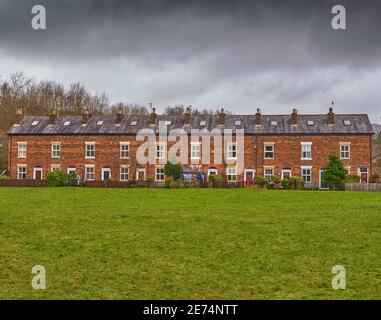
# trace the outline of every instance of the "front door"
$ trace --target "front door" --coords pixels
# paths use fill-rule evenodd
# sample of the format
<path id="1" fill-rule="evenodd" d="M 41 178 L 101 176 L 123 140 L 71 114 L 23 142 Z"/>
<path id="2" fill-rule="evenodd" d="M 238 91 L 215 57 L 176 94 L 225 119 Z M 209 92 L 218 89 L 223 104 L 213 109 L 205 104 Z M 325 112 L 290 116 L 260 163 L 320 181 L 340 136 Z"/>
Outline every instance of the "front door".
<path id="1" fill-rule="evenodd" d="M 137 180 L 140 181 L 145 181 L 145 169 L 137 169 Z"/>
<path id="2" fill-rule="evenodd" d="M 280 178 L 285 179 L 290 179 L 292 174 L 291 170 L 287 169 L 283 169 L 282 172 L 282 177 Z"/>
<path id="3" fill-rule="evenodd" d="M 361 183 L 368 183 L 368 168 L 360 168 L 359 171 L 360 173 Z"/>
<path id="4" fill-rule="evenodd" d="M 325 183 L 324 185 L 324 181 L 325 171 L 324 170 L 320 170 L 319 173 L 319 184 L 320 182 L 319 188 L 322 189 L 329 189 L 329 188 Z"/>
<path id="5" fill-rule="evenodd" d="M 254 172 L 250 170 L 249 172 L 248 169 L 245 173 L 245 182 L 246 186 L 250 186 L 253 185 L 254 179 Z"/>
<path id="6" fill-rule="evenodd" d="M 42 168 L 34 168 L 34 179 L 37 180 L 41 180 L 42 178 Z"/>
<path id="7" fill-rule="evenodd" d="M 111 176 L 111 172 L 110 168 L 103 168 L 102 171 L 102 181 L 105 181 L 110 180 Z"/>

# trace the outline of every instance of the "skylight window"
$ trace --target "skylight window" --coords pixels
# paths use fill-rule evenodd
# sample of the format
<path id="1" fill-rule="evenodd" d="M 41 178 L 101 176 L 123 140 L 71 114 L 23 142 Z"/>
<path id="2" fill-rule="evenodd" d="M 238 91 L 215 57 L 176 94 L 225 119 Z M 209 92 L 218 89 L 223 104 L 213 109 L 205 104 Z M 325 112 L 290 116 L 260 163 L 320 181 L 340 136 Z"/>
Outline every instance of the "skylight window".
<path id="1" fill-rule="evenodd" d="M 171 125 L 171 121 L 166 121 L 166 125 L 169 126 L 167 125 Z"/>
<path id="2" fill-rule="evenodd" d="M 137 125 L 137 121 L 131 121 L 131 126 L 136 126 Z"/>
<path id="3" fill-rule="evenodd" d="M 201 121 L 200 124 L 200 126 L 205 126 L 206 125 L 206 121 Z"/>
<path id="4" fill-rule="evenodd" d="M 97 122 L 98 127 L 99 126 L 103 125 L 104 121 L 101 120 Z"/>
<path id="5" fill-rule="evenodd" d="M 314 125 L 314 121 L 312 120 L 308 120 L 307 123 L 308 126 L 313 126 Z"/>
<path id="6" fill-rule="evenodd" d="M 277 121 L 271 121 L 271 126 L 275 126 L 279 123 Z"/>
<path id="7" fill-rule="evenodd" d="M 240 120 L 236 120 L 235 122 L 235 126 L 240 126 L 241 125 L 241 121 Z"/>
<path id="8" fill-rule="evenodd" d="M 344 125 L 346 126 L 350 126 L 351 125 L 351 121 L 349 120 L 344 120 Z"/>
<path id="9" fill-rule="evenodd" d="M 33 121 L 32 124 L 32 126 L 34 126 L 38 125 L 39 121 Z"/>
<path id="10" fill-rule="evenodd" d="M 69 121 L 65 121 L 64 124 L 64 126 L 69 126 L 71 122 Z"/>

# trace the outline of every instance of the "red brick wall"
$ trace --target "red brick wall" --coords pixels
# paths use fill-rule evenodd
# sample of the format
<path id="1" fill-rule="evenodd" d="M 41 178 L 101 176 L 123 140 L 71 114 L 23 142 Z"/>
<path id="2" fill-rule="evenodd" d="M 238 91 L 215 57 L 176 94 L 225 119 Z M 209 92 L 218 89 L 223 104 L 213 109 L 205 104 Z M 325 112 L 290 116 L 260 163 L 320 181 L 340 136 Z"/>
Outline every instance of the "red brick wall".
<path id="1" fill-rule="evenodd" d="M 100 180 L 102 167 L 110 167 L 112 179 L 119 180 L 120 165 L 130 165 L 129 180 L 136 174 L 136 166 L 135 156 L 138 146 L 143 142 L 137 142 L 134 136 L 14 136 L 10 138 L 9 153 L 9 162 L 12 179 L 17 177 L 17 164 L 27 164 L 27 179 L 33 179 L 33 167 L 42 166 L 44 178 L 51 169 L 51 165 L 60 165 L 61 170 L 65 171 L 72 165 L 83 180 L 85 164 L 95 164 L 95 179 Z M 319 182 L 319 170 L 325 167 L 330 154 L 340 154 L 340 142 L 349 142 L 351 146 L 351 160 L 342 160 L 346 166 L 351 167 L 351 173 L 356 174 L 359 167 L 368 167 L 371 175 L 371 145 L 369 136 L 245 136 L 244 155 L 245 159 L 244 168 L 255 169 L 257 175 L 264 175 L 263 166 L 273 166 L 275 170 L 275 175 L 280 176 L 282 168 L 292 168 L 292 176 L 300 176 L 301 166 L 312 166 L 312 181 Z M 301 142 L 312 142 L 312 161 L 301 160 Z M 275 160 L 264 160 L 264 142 L 273 142 L 275 147 Z M 209 167 L 216 167 L 219 173 L 225 173 L 226 164 L 214 164 L 212 153 L 210 165 L 200 163 L 199 168 L 206 173 Z M 95 159 L 85 159 L 85 142 L 96 142 Z M 130 142 L 130 159 L 120 159 L 120 141 Z M 51 159 L 51 146 L 52 142 L 61 142 L 61 159 Z M 18 159 L 17 154 L 18 147 L 17 143 L 26 141 L 28 146 L 26 159 Z M 145 166 L 147 177 L 154 177 L 155 165 Z M 211 150 L 215 149 L 213 139 L 211 139 Z M 176 142 L 168 142 L 168 151 L 171 146 Z M 243 181 L 243 173 L 238 178 Z"/>

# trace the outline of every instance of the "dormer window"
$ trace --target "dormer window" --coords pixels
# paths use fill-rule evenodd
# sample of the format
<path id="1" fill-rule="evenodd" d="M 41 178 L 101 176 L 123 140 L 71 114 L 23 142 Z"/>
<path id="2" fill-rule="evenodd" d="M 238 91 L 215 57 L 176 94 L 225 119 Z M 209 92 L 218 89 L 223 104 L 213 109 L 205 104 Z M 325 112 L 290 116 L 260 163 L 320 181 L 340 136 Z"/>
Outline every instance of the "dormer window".
<path id="1" fill-rule="evenodd" d="M 37 126 L 39 122 L 40 121 L 33 121 L 32 124 L 32 126 Z"/>
<path id="2" fill-rule="evenodd" d="M 308 126 L 313 126 L 314 125 L 314 121 L 312 120 L 308 120 L 307 123 Z"/>
<path id="3" fill-rule="evenodd" d="M 277 121 L 271 121 L 270 125 L 271 123 L 271 126 L 275 126 L 279 124 L 278 123 Z"/>
<path id="4" fill-rule="evenodd" d="M 205 126 L 206 125 L 206 121 L 201 121 L 200 124 L 200 126 Z"/>
<path id="5" fill-rule="evenodd" d="M 98 127 L 99 126 L 103 125 L 104 121 L 101 120 L 97 122 Z"/>
<path id="6" fill-rule="evenodd" d="M 240 126 L 241 125 L 241 121 L 240 120 L 236 120 L 235 122 L 235 126 Z"/>
<path id="7" fill-rule="evenodd" d="M 131 121 L 131 126 L 136 126 L 137 125 L 137 121 Z"/>
<path id="8" fill-rule="evenodd" d="M 344 120 L 344 125 L 347 126 L 351 126 L 351 121 L 349 120 Z"/>
<path id="9" fill-rule="evenodd" d="M 64 124 L 64 126 L 69 126 L 71 122 L 69 121 L 65 121 Z"/>

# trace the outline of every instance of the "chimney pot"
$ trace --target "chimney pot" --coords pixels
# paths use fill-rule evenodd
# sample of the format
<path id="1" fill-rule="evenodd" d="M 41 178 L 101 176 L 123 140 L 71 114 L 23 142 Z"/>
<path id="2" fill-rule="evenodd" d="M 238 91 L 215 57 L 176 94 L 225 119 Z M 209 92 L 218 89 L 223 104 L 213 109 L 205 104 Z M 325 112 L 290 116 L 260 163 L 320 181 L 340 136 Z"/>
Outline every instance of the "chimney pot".
<path id="1" fill-rule="evenodd" d="M 257 111 L 255 115 L 255 124 L 257 125 L 261 125 L 261 109 L 259 108 L 257 108 Z"/>
<path id="2" fill-rule="evenodd" d="M 82 114 L 82 125 L 87 125 L 89 120 L 91 116 L 90 112 L 86 109 L 85 109 Z"/>
<path id="3" fill-rule="evenodd" d="M 50 114 L 50 119 L 49 124 L 51 125 L 55 125 L 57 120 L 57 111 L 54 107 L 54 110 L 53 108 Z"/>
<path id="4" fill-rule="evenodd" d="M 190 124 L 191 116 L 191 106 L 189 106 L 188 108 L 187 106 L 184 116 L 184 123 L 188 125 Z"/>
<path id="5" fill-rule="evenodd" d="M 156 108 L 152 107 L 152 104 L 150 104 L 151 108 L 150 119 L 150 124 L 155 124 L 156 122 L 157 115 L 156 112 Z"/>
<path id="6" fill-rule="evenodd" d="M 292 113 L 291 116 L 291 124 L 293 125 L 297 125 L 298 121 L 298 110 L 295 108 L 294 108 Z"/>
<path id="7" fill-rule="evenodd" d="M 220 109 L 219 118 L 219 123 L 220 125 L 224 125 L 225 123 L 225 115 L 224 108 L 222 108 Z"/>
<path id="8" fill-rule="evenodd" d="M 116 122 L 117 124 L 121 124 L 121 123 L 123 119 L 123 110 L 120 106 L 120 109 L 119 107 L 116 113 Z"/>
<path id="9" fill-rule="evenodd" d="M 327 115 L 327 120 L 329 125 L 333 125 L 335 122 L 335 115 L 333 111 L 333 108 L 331 107 L 330 106 L 329 111 Z"/>
<path id="10" fill-rule="evenodd" d="M 16 124 L 20 124 L 23 119 L 23 110 L 21 108 L 17 108 L 16 111 Z"/>

